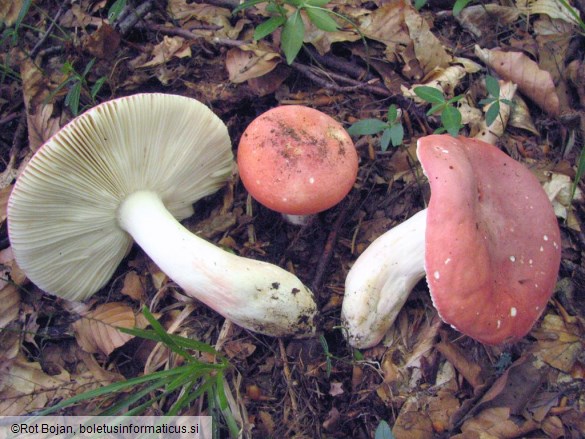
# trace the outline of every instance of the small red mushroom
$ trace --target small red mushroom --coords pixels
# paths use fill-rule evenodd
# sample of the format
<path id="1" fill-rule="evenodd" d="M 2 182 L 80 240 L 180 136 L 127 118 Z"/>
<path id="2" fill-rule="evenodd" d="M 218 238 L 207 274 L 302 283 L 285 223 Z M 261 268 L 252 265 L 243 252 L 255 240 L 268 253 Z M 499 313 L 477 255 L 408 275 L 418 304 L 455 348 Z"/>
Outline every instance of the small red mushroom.
<path id="1" fill-rule="evenodd" d="M 339 203 L 350 191 L 357 177 L 358 157 L 354 144 L 342 125 L 329 116 L 312 108 L 296 105 L 276 107 L 262 114 L 253 121 L 242 134 L 238 149 L 237 158 L 240 177 L 244 185 L 253 198 L 270 209 L 288 215 L 309 215 L 323 211 Z"/>

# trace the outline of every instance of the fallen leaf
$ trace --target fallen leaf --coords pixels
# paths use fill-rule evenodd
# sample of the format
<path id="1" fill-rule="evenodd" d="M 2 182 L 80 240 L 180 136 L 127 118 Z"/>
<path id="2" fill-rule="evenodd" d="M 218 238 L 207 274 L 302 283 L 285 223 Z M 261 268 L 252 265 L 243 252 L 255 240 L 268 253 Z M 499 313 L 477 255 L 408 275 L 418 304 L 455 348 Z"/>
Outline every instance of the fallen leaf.
<path id="1" fill-rule="evenodd" d="M 472 386 L 473 388 L 477 388 L 483 385 L 485 382 L 482 369 L 480 365 L 468 359 L 458 346 L 446 341 L 441 341 L 436 345 L 436 349 L 443 355 Z"/>
<path id="2" fill-rule="evenodd" d="M 338 396 L 344 394 L 343 386 L 343 382 L 331 382 L 330 385 L 329 395 L 334 396 Z"/>
<path id="3" fill-rule="evenodd" d="M 486 32 L 490 32 L 500 27 L 495 28 L 492 24 L 497 22 L 499 26 L 503 26 L 510 25 L 518 19 L 521 13 L 518 9 L 510 6 L 503 6 L 496 4 L 482 4 L 480 5 L 470 5 L 466 7 L 455 17 L 462 27 L 473 33 L 476 37 L 481 38 Z"/>
<path id="4" fill-rule="evenodd" d="M 0 2 L 0 23 L 3 23 L 6 27 L 10 27 L 14 24 L 18 17 L 23 5 L 24 0 L 14 0 L 12 1 L 6 1 Z"/>
<path id="5" fill-rule="evenodd" d="M 432 422 L 425 410 L 424 405 L 426 402 L 426 398 L 420 398 L 412 396 L 408 399 L 402 407 L 394 425 L 392 431 L 396 439 L 432 439 L 434 435 Z"/>
<path id="6" fill-rule="evenodd" d="M 557 315 L 549 313 L 544 318 L 540 326 L 533 330 L 531 334 L 537 339 L 537 343 L 533 350 L 533 354 L 549 365 L 566 373 L 570 373 L 575 363 L 585 351 L 585 348 L 582 337 L 583 332 L 577 323 L 571 323 L 567 322 L 561 317 Z"/>
<path id="7" fill-rule="evenodd" d="M 506 407 L 489 408 L 483 411 L 473 418 L 466 421 L 461 427 L 462 433 L 451 437 L 454 439 L 469 439 L 475 437 L 479 439 L 489 439 L 515 438 L 522 437 L 538 428 L 538 424 L 531 420 L 519 420 L 510 418 L 510 409 Z M 478 436 L 470 436 L 475 432 Z"/>
<path id="8" fill-rule="evenodd" d="M 116 302 L 98 305 L 95 309 L 89 312 L 71 325 L 78 343 L 86 352 L 93 353 L 101 352 L 108 355 L 115 349 L 123 345 L 129 340 L 133 338 L 133 336 L 120 332 L 117 327 L 131 328 L 135 327 L 136 320 L 132 308 L 122 303 Z"/>
<path id="9" fill-rule="evenodd" d="M 430 30 L 428 23 L 413 7 L 405 7 L 404 12 L 404 23 L 408 29 L 409 35 L 412 41 L 416 58 L 420 65 L 424 76 L 437 69 L 444 69 L 448 67 L 452 59 L 441 43 Z"/>
<path id="10" fill-rule="evenodd" d="M 520 91 L 532 100 L 544 111 L 552 116 L 558 115 L 560 111 L 560 102 L 550 73 L 539 68 L 537 63 L 524 54 L 519 52 L 506 52 L 496 49 L 491 50 L 487 49 L 483 49 L 476 45 L 475 50 L 476 55 L 491 68 L 502 78 L 513 82 L 517 84 Z"/>
<path id="11" fill-rule="evenodd" d="M 183 38 L 178 36 L 174 37 L 164 36 L 163 41 L 154 47 L 151 55 L 151 59 L 138 67 L 144 68 L 158 66 L 166 63 L 173 58 L 179 58 L 190 57 L 191 55 L 190 43 Z"/>
<path id="12" fill-rule="evenodd" d="M 256 45 L 253 46 L 249 45 L 242 48 L 233 48 L 229 50 L 226 55 L 226 67 L 228 71 L 230 81 L 234 83 L 241 83 L 253 78 L 259 77 L 265 75 L 273 70 L 281 61 L 280 55 L 270 50 L 263 45 L 260 46 Z"/>
<path id="13" fill-rule="evenodd" d="M 542 14 L 549 16 L 550 18 L 563 20 L 576 26 L 580 25 L 575 17 L 579 17 L 579 12 L 567 2 L 566 6 L 557 0 L 516 0 L 516 6 L 518 10 L 527 15 Z"/>
<path id="14" fill-rule="evenodd" d="M 145 297 L 145 291 L 143 283 L 141 277 L 134 271 L 130 271 L 125 275 L 124 279 L 124 283 L 122 288 L 121 293 L 128 296 L 134 300 L 139 301 L 143 300 Z"/>

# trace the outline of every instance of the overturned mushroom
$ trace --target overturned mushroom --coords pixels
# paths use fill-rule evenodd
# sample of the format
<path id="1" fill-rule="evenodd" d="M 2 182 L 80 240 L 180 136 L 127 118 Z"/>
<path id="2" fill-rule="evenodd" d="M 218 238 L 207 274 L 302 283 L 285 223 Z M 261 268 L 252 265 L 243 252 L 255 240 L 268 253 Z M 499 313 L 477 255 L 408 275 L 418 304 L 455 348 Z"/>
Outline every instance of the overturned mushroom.
<path id="1" fill-rule="evenodd" d="M 526 335 L 543 311 L 553 291 L 560 264 L 560 232 L 551 204 L 536 178 L 523 166 L 493 146 L 479 140 L 433 135 L 418 140 L 417 154 L 431 186 L 431 198 L 428 208 L 380 237 L 358 259 L 348 275 L 342 313 L 350 343 L 356 347 L 365 348 L 377 344 L 390 327 L 413 286 L 425 273 L 433 301 L 442 319 L 463 333 L 481 342 L 494 345 L 516 341 Z"/>
<path id="2" fill-rule="evenodd" d="M 193 214 L 193 203 L 219 189 L 230 176 L 233 164 L 230 141 L 225 124 L 205 106 L 194 99 L 165 94 L 139 94 L 98 105 L 69 123 L 38 150 L 17 181 L 8 203 L 8 230 L 16 261 L 32 281 L 43 290 L 67 299 L 82 300 L 92 295 L 106 283 L 130 248 L 134 239 L 168 276 L 180 285 L 188 295 L 200 300 L 230 320 L 248 329 L 275 336 L 313 333 L 316 307 L 312 294 L 294 275 L 274 265 L 233 255 L 192 234 L 177 221 Z"/>

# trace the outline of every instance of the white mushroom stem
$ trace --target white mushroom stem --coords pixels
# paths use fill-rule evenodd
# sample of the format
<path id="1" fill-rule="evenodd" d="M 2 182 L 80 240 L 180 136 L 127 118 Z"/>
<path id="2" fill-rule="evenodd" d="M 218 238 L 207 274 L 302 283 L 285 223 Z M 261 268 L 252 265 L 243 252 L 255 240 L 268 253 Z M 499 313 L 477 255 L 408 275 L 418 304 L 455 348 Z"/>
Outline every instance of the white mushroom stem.
<path id="1" fill-rule="evenodd" d="M 415 285 L 425 274 L 424 261 L 425 251 L 426 209 L 419 212 L 409 219 L 380 236 L 358 257 L 348 274 L 345 285 L 345 295 L 342 307 L 342 319 L 349 343 L 355 348 L 369 348 L 379 343 L 393 323 Z"/>
<path id="2" fill-rule="evenodd" d="M 140 191 L 132 194 L 123 201 L 118 212 L 118 220 L 120 227 L 127 231 L 157 265 L 190 296 L 198 299 L 228 319 L 245 328 L 272 336 L 313 334 L 316 306 L 312 294 L 296 276 L 275 265 L 234 255 L 194 235 L 178 222 L 166 208 L 156 192 Z"/>

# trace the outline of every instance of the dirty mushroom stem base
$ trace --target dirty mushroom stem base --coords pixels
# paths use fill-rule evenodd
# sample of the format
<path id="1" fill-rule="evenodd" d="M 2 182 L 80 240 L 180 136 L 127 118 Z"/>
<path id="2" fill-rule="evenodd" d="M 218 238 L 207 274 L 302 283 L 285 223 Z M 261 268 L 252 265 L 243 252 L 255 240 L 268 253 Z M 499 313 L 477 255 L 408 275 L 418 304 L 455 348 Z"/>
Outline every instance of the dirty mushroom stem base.
<path id="1" fill-rule="evenodd" d="M 316 309 L 312 294 L 296 276 L 281 268 L 265 262 L 240 257 L 223 250 L 193 234 L 176 220 L 156 193 L 148 191 L 138 191 L 128 196 L 121 205 L 118 212 L 119 226 L 129 233 L 140 246 L 168 276 L 184 289 L 185 293 L 200 300 L 219 312 L 225 317 L 246 328 L 276 336 L 283 335 L 311 333 Z M 274 317 L 267 320 L 266 316 Z"/>

